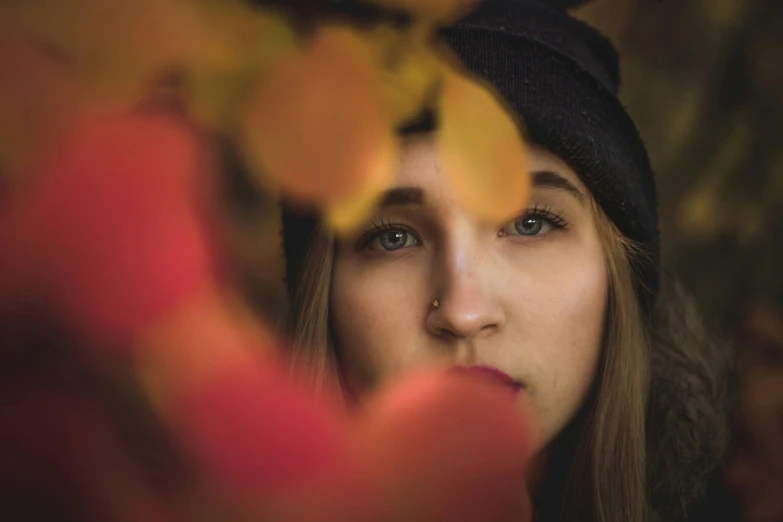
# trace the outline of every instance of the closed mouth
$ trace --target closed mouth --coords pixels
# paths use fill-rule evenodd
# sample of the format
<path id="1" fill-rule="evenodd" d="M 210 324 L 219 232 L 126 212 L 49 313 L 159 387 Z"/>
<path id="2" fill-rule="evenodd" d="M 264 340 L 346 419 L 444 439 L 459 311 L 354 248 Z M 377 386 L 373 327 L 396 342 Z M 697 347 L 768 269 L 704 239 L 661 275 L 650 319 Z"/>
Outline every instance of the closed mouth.
<path id="1" fill-rule="evenodd" d="M 472 366 L 455 366 L 450 370 L 456 373 L 467 375 L 473 375 L 490 380 L 507 388 L 516 394 L 525 388 L 524 383 L 516 380 L 506 373 L 496 367 L 484 365 L 474 365 Z"/>

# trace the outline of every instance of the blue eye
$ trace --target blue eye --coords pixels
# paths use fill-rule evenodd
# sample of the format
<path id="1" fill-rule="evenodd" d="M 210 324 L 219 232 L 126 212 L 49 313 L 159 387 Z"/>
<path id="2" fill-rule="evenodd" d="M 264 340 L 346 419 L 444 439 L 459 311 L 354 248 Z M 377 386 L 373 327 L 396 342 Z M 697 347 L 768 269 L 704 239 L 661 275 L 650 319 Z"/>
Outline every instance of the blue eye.
<path id="1" fill-rule="evenodd" d="M 383 249 L 390 251 L 396 250 L 410 246 L 415 246 L 417 243 L 414 237 L 404 230 L 391 230 L 379 234 L 376 239 L 367 246 L 372 247 L 376 241 Z"/>
<path id="2" fill-rule="evenodd" d="M 515 231 L 520 235 L 533 236 L 550 231 L 553 227 L 553 225 L 542 218 L 538 217 L 529 217 L 525 216 L 514 221 L 513 224 Z"/>
<path id="3" fill-rule="evenodd" d="M 389 223 L 382 223 L 378 225 L 373 224 L 373 228 L 364 232 L 361 240 L 359 246 L 368 250 L 379 251 L 393 251 L 421 245 L 420 240 L 406 227 Z"/>
<path id="4" fill-rule="evenodd" d="M 523 236 L 537 236 L 545 234 L 556 228 L 559 229 L 565 228 L 568 224 L 558 215 L 553 213 L 548 209 L 541 209 L 536 207 L 527 211 L 521 216 L 506 225 L 500 230 L 499 235 L 504 236 L 512 235 Z"/>

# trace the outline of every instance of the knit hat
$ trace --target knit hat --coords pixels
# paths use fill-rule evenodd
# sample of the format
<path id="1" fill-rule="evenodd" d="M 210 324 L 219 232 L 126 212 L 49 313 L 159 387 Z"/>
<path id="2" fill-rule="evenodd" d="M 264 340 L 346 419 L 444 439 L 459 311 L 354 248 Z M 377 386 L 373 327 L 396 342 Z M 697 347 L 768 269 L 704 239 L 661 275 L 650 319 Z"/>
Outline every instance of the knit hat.
<path id="1" fill-rule="evenodd" d="M 569 16 L 564 7 L 581 2 L 559 0 L 490 0 L 465 19 L 443 32 L 443 38 L 468 69 L 494 86 L 509 107 L 523 120 L 526 139 L 549 150 L 566 162 L 579 176 L 605 213 L 623 235 L 638 245 L 642 254 L 631 259 L 643 310 L 650 311 L 657 295 L 660 253 L 655 182 L 646 149 L 635 126 L 618 98 L 619 78 L 618 54 L 610 41 L 590 26 Z M 283 210 L 283 233 L 288 285 L 291 290 L 298 279 L 302 261 L 313 232 L 313 220 Z"/>

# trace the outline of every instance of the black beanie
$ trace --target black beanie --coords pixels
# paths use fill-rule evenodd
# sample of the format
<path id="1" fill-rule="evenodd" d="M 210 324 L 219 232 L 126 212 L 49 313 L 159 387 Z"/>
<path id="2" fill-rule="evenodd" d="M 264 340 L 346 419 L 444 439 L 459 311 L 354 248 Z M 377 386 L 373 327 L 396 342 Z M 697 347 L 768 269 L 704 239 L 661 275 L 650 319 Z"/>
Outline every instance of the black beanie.
<path id="1" fill-rule="evenodd" d="M 443 32 L 443 38 L 468 69 L 494 86 L 510 108 L 523 120 L 526 139 L 551 151 L 567 163 L 587 186 L 602 209 L 623 235 L 638 245 L 641 254 L 631 258 L 642 308 L 649 314 L 658 292 L 660 254 L 655 183 L 646 149 L 635 126 L 618 98 L 619 76 L 618 54 L 610 41 L 590 26 L 569 16 L 556 0 L 490 0 L 465 19 Z M 288 286 L 291 291 L 298 280 L 302 262 L 314 230 L 314 220 L 310 217 L 299 216 L 283 210 L 283 236 Z"/>

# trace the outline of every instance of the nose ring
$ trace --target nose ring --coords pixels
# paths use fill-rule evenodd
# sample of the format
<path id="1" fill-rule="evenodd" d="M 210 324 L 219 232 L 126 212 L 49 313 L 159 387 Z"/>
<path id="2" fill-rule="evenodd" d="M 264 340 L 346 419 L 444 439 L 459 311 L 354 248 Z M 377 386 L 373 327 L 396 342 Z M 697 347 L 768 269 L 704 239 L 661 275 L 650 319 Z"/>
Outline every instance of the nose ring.
<path id="1" fill-rule="evenodd" d="M 432 302 L 432 306 L 435 308 L 439 308 L 440 307 L 440 303 L 437 299 Z"/>

